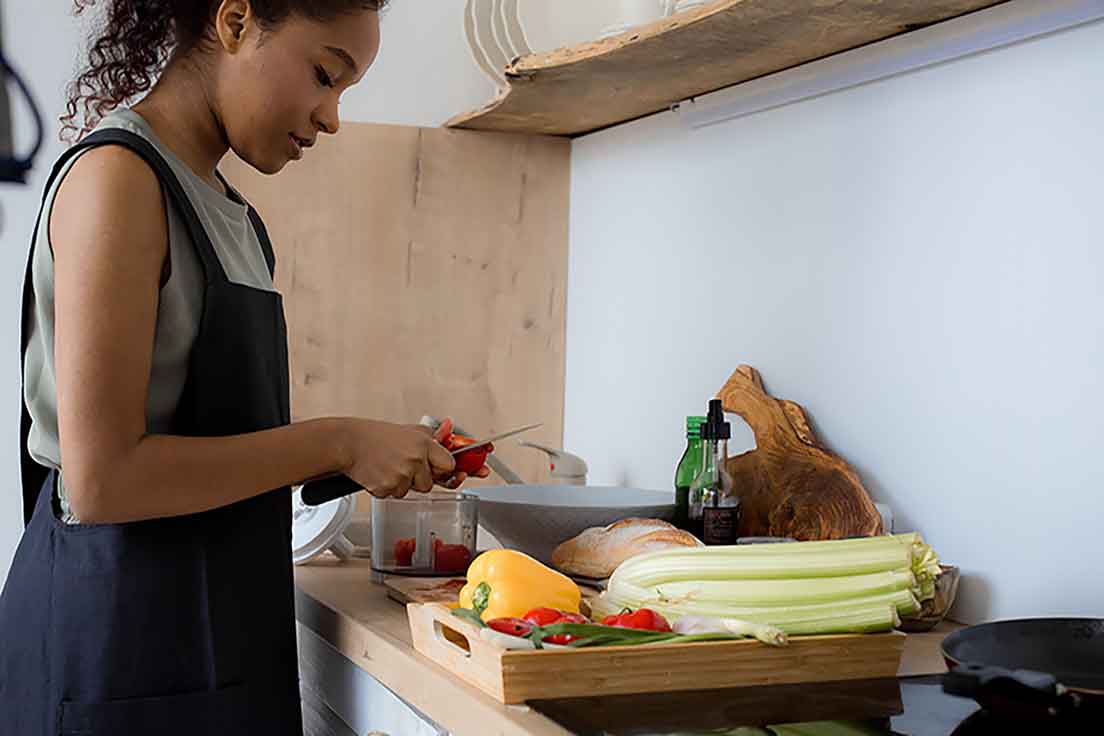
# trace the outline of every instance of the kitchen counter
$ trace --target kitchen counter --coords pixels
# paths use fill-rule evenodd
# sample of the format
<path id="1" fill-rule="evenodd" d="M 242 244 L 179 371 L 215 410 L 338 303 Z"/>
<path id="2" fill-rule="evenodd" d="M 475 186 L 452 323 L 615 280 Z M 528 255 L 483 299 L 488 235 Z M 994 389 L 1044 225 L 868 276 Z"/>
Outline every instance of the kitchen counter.
<path id="1" fill-rule="evenodd" d="M 421 656 L 413 649 L 405 608 L 390 599 L 384 587 L 373 582 L 368 560 L 353 560 L 341 564 L 325 560 L 296 569 L 296 604 L 298 620 L 355 665 L 454 736 L 566 736 L 573 733 L 532 707 L 502 705 Z M 907 677 L 945 672 L 938 644 L 953 625 L 944 625 L 932 633 L 910 635 L 906 641 L 899 677 Z M 892 679 L 874 687 L 880 698 L 894 707 L 892 693 L 880 692 L 896 683 Z M 830 686 L 790 686 L 816 689 L 818 701 Z M 555 715 L 557 704 L 539 704 L 541 710 Z M 842 687 L 850 692 L 864 686 L 851 684 Z M 814 718 L 833 718 L 849 716 L 825 714 Z M 792 691 L 785 698 L 792 703 Z"/>

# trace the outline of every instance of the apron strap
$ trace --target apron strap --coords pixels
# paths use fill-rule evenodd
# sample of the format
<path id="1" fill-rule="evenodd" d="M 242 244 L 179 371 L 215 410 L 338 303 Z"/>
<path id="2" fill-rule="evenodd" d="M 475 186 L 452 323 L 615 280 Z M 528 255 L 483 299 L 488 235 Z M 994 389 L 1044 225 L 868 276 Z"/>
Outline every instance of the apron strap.
<path id="1" fill-rule="evenodd" d="M 261 247 L 271 278 L 275 276 L 276 259 L 270 238 L 265 225 L 259 214 L 255 209 L 223 176 L 220 172 L 216 171 L 217 177 L 232 196 L 238 200 L 248 208 L 248 215 Z"/>
<path id="2" fill-rule="evenodd" d="M 49 193 L 54 183 L 69 162 L 85 151 L 106 145 L 122 145 L 142 158 L 156 174 L 165 195 L 181 215 L 192 239 L 204 270 L 207 284 L 228 280 L 208 235 L 195 209 L 172 169 L 155 147 L 142 137 L 125 130 L 112 128 L 98 131 L 86 137 L 65 152 L 55 165 L 45 187 L 43 198 L 33 235 L 24 278 L 22 302 L 20 373 L 20 388 L 21 420 L 20 443 L 21 478 L 25 527 L 30 523 L 39 493 L 51 470 L 36 462 L 29 454 L 28 441 L 32 423 L 25 398 L 25 358 L 30 335 L 30 318 L 34 310 L 33 269 L 34 250 Z"/>

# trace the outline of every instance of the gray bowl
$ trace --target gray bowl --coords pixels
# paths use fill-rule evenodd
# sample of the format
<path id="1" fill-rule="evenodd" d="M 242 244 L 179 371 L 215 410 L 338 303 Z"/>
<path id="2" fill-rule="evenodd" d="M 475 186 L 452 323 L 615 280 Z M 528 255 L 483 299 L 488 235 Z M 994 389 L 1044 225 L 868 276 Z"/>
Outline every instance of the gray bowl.
<path id="1" fill-rule="evenodd" d="M 620 487 L 507 485 L 464 489 L 466 493 L 479 497 L 479 523 L 505 547 L 522 551 L 548 564 L 555 547 L 590 527 L 605 526 L 619 520 L 632 517 L 671 520 L 675 513 L 674 496 L 671 492 Z"/>

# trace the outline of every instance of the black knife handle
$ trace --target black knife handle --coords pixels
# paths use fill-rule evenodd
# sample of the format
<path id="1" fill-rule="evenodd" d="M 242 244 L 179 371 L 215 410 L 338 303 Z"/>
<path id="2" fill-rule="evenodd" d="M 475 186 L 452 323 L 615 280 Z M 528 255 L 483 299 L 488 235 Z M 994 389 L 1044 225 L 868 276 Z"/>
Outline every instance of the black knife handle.
<path id="1" fill-rule="evenodd" d="M 308 506 L 318 506 L 342 497 L 350 495 L 362 490 L 362 486 L 345 475 L 339 475 L 328 478 L 309 482 L 302 487 L 301 494 L 302 501 Z"/>

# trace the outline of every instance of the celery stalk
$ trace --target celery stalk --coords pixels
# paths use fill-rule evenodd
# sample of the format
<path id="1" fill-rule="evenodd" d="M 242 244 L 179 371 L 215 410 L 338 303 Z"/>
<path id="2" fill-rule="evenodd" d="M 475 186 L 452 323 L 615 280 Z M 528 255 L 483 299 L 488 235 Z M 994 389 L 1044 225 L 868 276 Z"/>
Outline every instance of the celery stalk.
<path id="1" fill-rule="evenodd" d="M 905 570 L 862 575 L 824 578 L 769 580 L 692 580 L 666 583 L 662 585 L 645 588 L 634 586 L 664 602 L 722 601 L 730 605 L 757 606 L 763 607 L 839 601 L 851 598 L 911 588 L 916 583 L 913 575 Z M 627 590 L 630 585 L 611 581 L 610 587 L 620 590 L 624 586 Z"/>
<path id="2" fill-rule="evenodd" d="M 906 546 L 882 546 L 870 548 L 853 548 L 829 554 L 806 555 L 774 554 L 707 556 L 698 554 L 675 552 L 644 560 L 633 558 L 622 564 L 615 573 L 616 578 L 642 587 L 648 587 L 691 578 L 695 580 L 772 580 L 790 578 L 815 578 L 848 576 L 910 569 L 912 562 L 911 551 Z"/>

